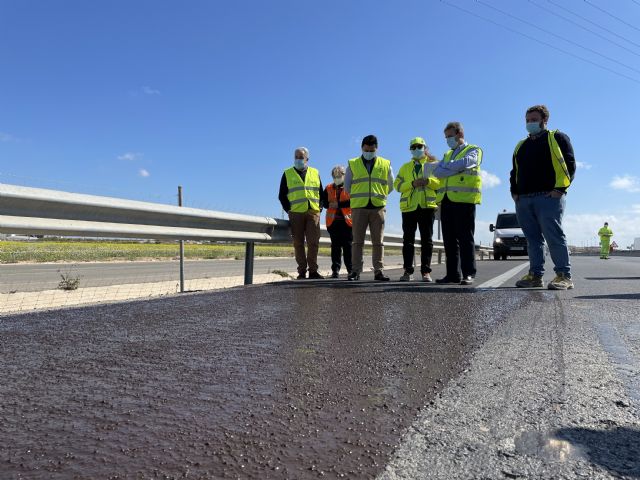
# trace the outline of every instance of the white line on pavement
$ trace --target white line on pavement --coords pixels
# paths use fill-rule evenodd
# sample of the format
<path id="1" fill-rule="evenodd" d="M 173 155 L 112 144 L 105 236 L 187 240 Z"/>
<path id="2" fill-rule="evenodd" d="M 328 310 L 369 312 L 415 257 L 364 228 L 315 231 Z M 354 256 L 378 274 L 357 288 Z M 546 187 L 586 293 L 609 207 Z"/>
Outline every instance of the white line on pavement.
<path id="1" fill-rule="evenodd" d="M 515 267 L 502 274 L 479 285 L 475 288 L 496 288 L 500 286 L 519 272 L 528 266 L 529 266 L 529 262 L 526 262 Z"/>

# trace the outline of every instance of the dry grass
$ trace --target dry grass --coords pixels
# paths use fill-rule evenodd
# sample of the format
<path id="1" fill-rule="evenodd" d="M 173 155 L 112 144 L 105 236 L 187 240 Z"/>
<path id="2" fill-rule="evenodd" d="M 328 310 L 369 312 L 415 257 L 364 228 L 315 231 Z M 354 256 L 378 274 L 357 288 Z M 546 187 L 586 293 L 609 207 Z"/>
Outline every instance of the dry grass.
<path id="1" fill-rule="evenodd" d="M 179 254 L 179 248 L 178 243 L 149 243 L 106 241 L 86 241 L 66 240 L 59 241 L 39 240 L 37 241 L 0 241 L 0 263 L 11 263 L 26 262 L 31 263 L 54 262 L 89 262 L 155 260 L 169 260 L 177 258 Z M 194 244 L 185 243 L 185 259 L 244 259 L 245 245 L 241 243 Z M 265 257 L 293 257 L 293 249 L 291 245 L 269 244 L 255 244 L 255 255 Z M 321 247 L 319 252 L 320 256 L 330 256 L 330 247 Z M 400 249 L 387 249 L 388 254 L 392 254 Z"/>

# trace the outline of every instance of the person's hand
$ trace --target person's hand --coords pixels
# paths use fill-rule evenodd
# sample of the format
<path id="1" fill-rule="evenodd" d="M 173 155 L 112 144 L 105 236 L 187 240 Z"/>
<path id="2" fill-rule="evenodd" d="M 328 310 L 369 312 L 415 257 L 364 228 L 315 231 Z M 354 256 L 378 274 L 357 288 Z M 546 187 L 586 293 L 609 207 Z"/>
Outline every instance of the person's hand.
<path id="1" fill-rule="evenodd" d="M 336 201 L 331 201 L 333 202 L 329 202 L 329 208 L 335 209 L 338 208 L 338 202 Z"/>
<path id="2" fill-rule="evenodd" d="M 563 192 L 562 192 L 558 190 L 552 190 L 546 195 L 549 197 L 556 199 L 560 198 L 563 196 Z"/>
<path id="3" fill-rule="evenodd" d="M 519 197 L 519 195 L 517 194 L 513 194 L 511 195 L 514 202 L 517 202 Z"/>
<path id="4" fill-rule="evenodd" d="M 423 178 L 419 178 L 414 180 L 413 179 L 412 186 L 415 188 L 425 186 L 425 179 Z"/>

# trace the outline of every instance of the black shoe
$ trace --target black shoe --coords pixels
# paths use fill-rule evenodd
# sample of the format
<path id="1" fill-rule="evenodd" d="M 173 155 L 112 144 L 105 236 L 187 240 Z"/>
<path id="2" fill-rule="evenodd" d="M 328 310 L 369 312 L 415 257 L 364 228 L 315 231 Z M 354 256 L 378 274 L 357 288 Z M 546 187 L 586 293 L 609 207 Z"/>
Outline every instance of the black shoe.
<path id="1" fill-rule="evenodd" d="M 324 279 L 325 277 L 320 274 L 316 271 L 314 272 L 310 272 L 309 275 L 309 279 Z"/>
<path id="2" fill-rule="evenodd" d="M 306 272 L 302 272 L 304 273 L 299 273 L 297 277 L 297 280 L 301 280 L 306 279 Z"/>
<path id="3" fill-rule="evenodd" d="M 360 274 L 356 272 L 351 272 L 348 276 L 348 280 L 351 281 L 356 281 L 360 280 Z"/>
<path id="4" fill-rule="evenodd" d="M 331 278 L 335 279 L 339 278 L 339 273 L 337 271 L 332 273 Z"/>
<path id="5" fill-rule="evenodd" d="M 460 282 L 461 285 L 469 285 L 473 284 L 474 280 L 472 276 L 468 275 L 463 277 Z"/>
<path id="6" fill-rule="evenodd" d="M 374 276 L 374 280 L 379 281 L 389 281 L 390 279 L 387 275 L 386 277 L 382 271 L 377 271 Z"/>
<path id="7" fill-rule="evenodd" d="M 445 276 L 445 277 L 438 279 L 437 278 L 435 282 L 438 284 L 458 284 L 462 281 L 459 279 L 452 279 L 449 277 Z"/>

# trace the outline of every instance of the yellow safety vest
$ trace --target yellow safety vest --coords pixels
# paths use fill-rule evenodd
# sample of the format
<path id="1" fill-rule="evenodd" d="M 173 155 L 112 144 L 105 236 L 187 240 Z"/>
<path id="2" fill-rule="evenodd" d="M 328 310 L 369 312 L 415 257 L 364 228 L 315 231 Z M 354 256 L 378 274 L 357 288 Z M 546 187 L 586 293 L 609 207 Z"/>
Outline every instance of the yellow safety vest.
<path id="1" fill-rule="evenodd" d="M 608 227 L 603 227 L 598 231 L 598 235 L 602 238 L 603 237 L 607 238 L 612 236 L 613 234 L 612 230 Z"/>
<path id="2" fill-rule="evenodd" d="M 408 212 L 415 211 L 418 207 L 423 208 L 436 208 L 436 191 L 440 185 L 440 181 L 432 175 L 433 167 L 437 164 L 434 162 L 429 162 L 425 160 L 421 163 L 419 173 L 415 172 L 415 161 L 410 161 L 402 165 L 394 181 L 394 188 L 401 194 L 400 203 L 400 208 L 401 212 Z M 413 187 L 412 181 L 419 178 L 426 178 L 429 182 L 427 186 L 423 187 Z"/>
<path id="3" fill-rule="evenodd" d="M 312 167 L 307 167 L 304 183 L 297 170 L 293 167 L 289 167 L 285 172 L 288 190 L 287 196 L 291 206 L 291 211 L 298 213 L 305 213 L 310 209 L 314 211 L 320 211 L 320 195 L 319 191 L 321 182 L 318 170 Z"/>
<path id="4" fill-rule="evenodd" d="M 480 204 L 482 197 L 481 189 L 482 187 L 482 181 L 480 171 L 480 165 L 482 161 L 483 151 L 476 145 L 468 144 L 452 159 L 453 148 L 446 152 L 444 159 L 445 163 L 463 158 L 471 149 L 478 149 L 478 161 L 476 166 L 470 169 L 467 169 L 457 174 L 441 179 L 441 187 L 437 192 L 437 202 L 440 203 L 446 194 L 451 201 L 458 203 Z"/>
<path id="5" fill-rule="evenodd" d="M 571 182 L 569 173 L 560 148 L 555 137 L 556 130 L 548 131 L 548 142 L 551 154 L 552 163 L 555 173 L 555 188 L 568 187 Z M 516 183 L 518 178 L 518 169 L 517 154 L 521 146 L 528 139 L 523 139 L 516 145 L 513 156 L 514 156 L 514 160 L 516 177 Z"/>
<path id="6" fill-rule="evenodd" d="M 371 173 L 369 174 L 361 157 L 357 157 L 349 160 L 349 167 L 351 168 L 352 178 L 350 195 L 351 199 L 351 208 L 364 208 L 368 205 L 370 200 L 375 207 L 382 207 L 386 205 L 387 196 L 389 192 L 388 183 L 388 179 L 391 166 L 390 161 L 381 157 L 376 157 Z"/>

